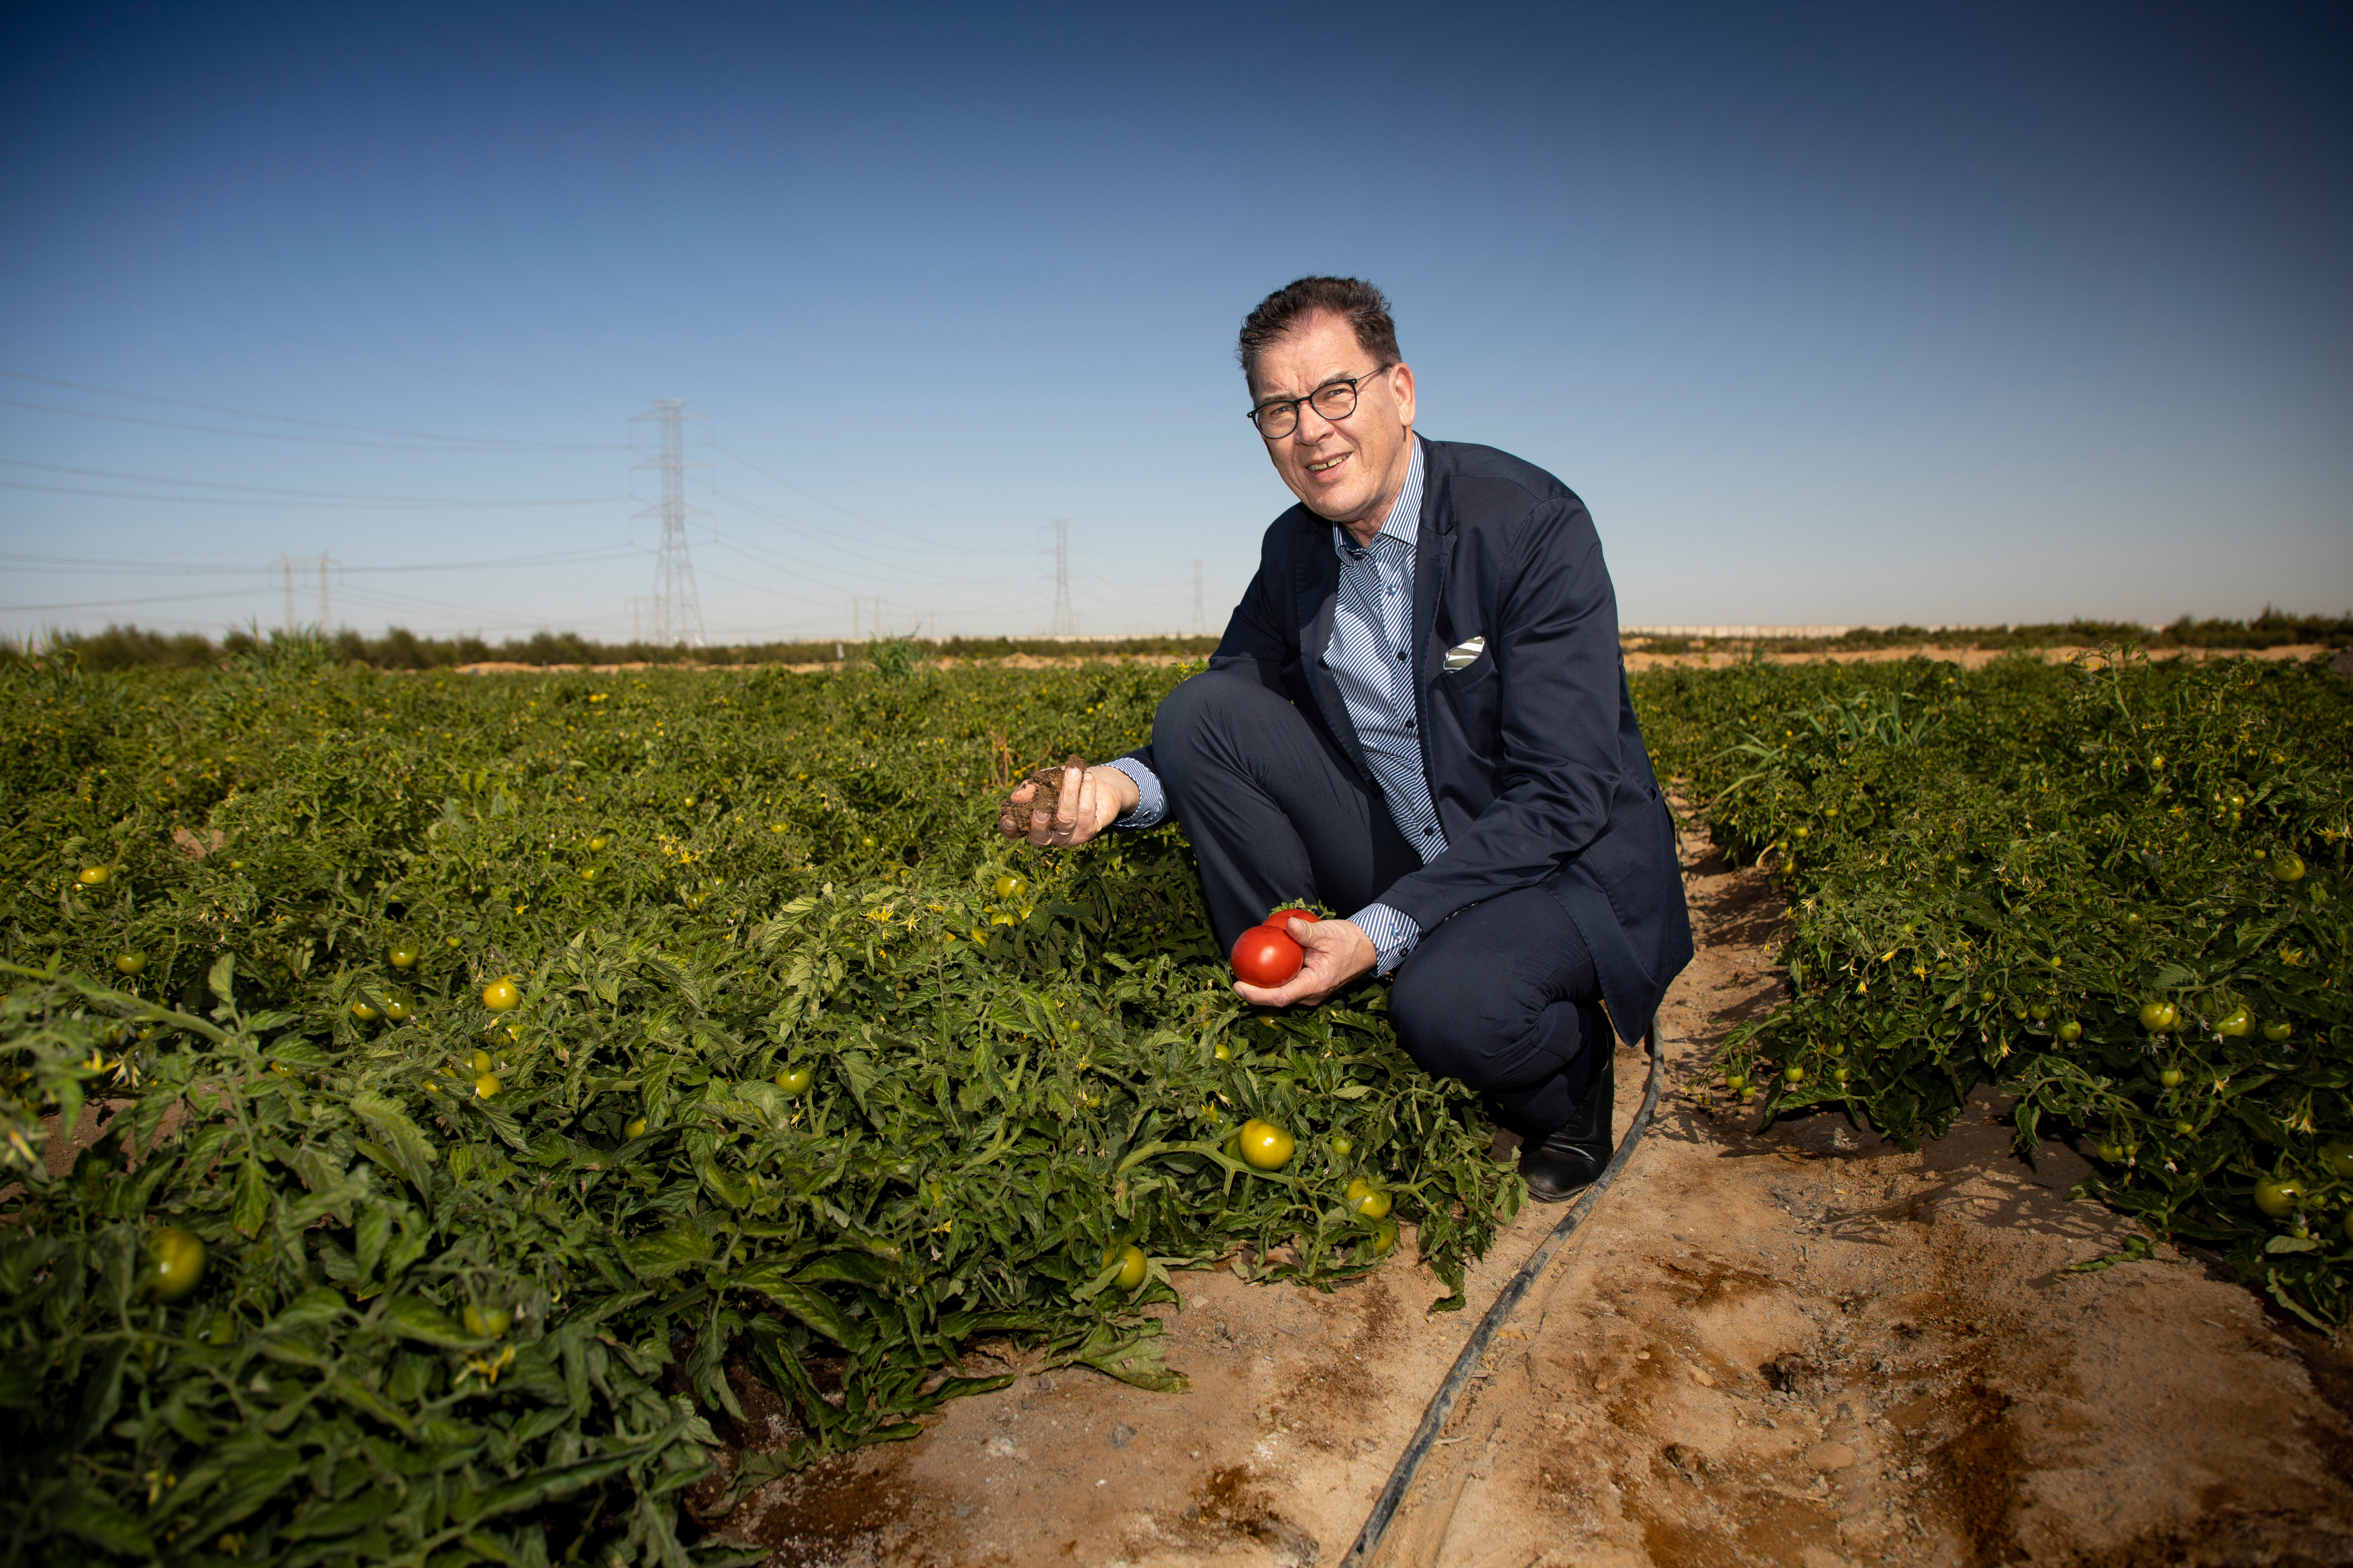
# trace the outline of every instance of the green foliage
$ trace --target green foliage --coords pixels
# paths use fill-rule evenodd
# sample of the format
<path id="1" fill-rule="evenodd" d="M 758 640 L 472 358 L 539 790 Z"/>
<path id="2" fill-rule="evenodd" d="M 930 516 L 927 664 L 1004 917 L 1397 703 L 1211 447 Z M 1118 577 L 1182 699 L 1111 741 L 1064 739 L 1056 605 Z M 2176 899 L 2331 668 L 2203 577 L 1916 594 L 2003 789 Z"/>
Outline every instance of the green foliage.
<path id="1" fill-rule="evenodd" d="M 1170 1299 L 1169 1271 L 1224 1260 L 1252 1276 L 1327 1286 L 1377 1266 L 1379 1237 L 1342 1198 L 1356 1175 L 1390 1189 L 1426 1259 L 1453 1288 L 1520 1194 L 1468 1096 L 1414 1069 L 1371 999 L 1290 1016 L 1254 1016 L 1234 999 L 1203 920 L 1189 856 L 1172 829 L 1036 858 L 990 831 L 1003 784 L 1037 759 L 1129 748 L 1178 671 L 1101 664 L 1034 672 L 858 665 L 840 674 L 643 672 L 488 679 L 375 673 L 311 640 L 245 646 L 219 671 L 90 675 L 66 660 L 0 668 L 11 728 L 0 750 L 0 926 L 11 987 L 0 1016 L 0 1312 L 1 1555 L 8 1561 L 687 1563 L 676 1505 L 754 1377 L 784 1397 L 794 1429 L 737 1472 L 738 1489 L 824 1453 L 912 1434 L 924 1411 L 988 1384 L 964 1357 L 993 1338 L 1150 1387 L 1176 1387 L 1139 1307 Z M 1300 1152 L 1280 1172 L 1255 1173 L 1223 1150 L 1233 1126 L 1260 1114 L 1294 1132 Z M 201 1240 L 208 1261 L 193 1292 L 167 1300 L 144 1260 L 168 1226 Z M 59 1180 L 42 1170 L 42 1147 L 89 1102 L 111 1108 L 106 1134 Z M 1145 1282 L 1124 1295 L 1105 1249 L 1133 1240 L 1151 1258 Z M 520 1004 L 492 1011 L 484 989 L 512 975 Z"/>
<path id="2" fill-rule="evenodd" d="M 1658 671 L 1637 683 L 1651 742 L 1701 796 L 1719 843 L 1766 866 L 1794 897 L 1789 1003 L 1729 1037 L 1726 1071 L 1761 1092 L 1767 1113 L 1844 1103 L 1904 1142 L 1944 1130 L 1975 1085 L 1993 1079 L 2015 1096 L 2021 1147 L 2052 1126 L 2079 1134 L 2100 1164 L 2086 1186 L 2157 1230 L 2218 1247 L 2291 1310 L 2331 1325 L 2353 1317 L 2353 1002 L 2348 1002 L 2348 833 L 2353 804 L 2353 688 L 2318 665 L 2125 660 L 2102 668 L 2004 659 L 1973 674 L 1923 660 L 1866 668 L 1754 665 L 1720 672 Z M 2274 1217 L 2251 1201 L 2259 1178 L 2295 1182 L 2302 1195 Z"/>
<path id="3" fill-rule="evenodd" d="M 861 658 L 880 661 L 886 647 L 896 646 L 906 658 L 999 659 L 1020 655 L 1050 657 L 1159 656 L 1201 658 L 1215 650 L 1219 638 L 1203 637 L 1151 637 L 1115 638 L 945 638 L 880 637 L 870 643 L 850 639 L 705 647 L 643 642 L 599 643 L 573 632 L 537 631 L 528 637 L 491 644 L 477 637 L 423 637 L 396 626 L 373 638 L 345 626 L 322 641 L 337 663 L 359 662 L 387 670 L 438 670 L 485 661 L 535 666 L 655 666 L 690 667 L 826 663 Z M 269 644 L 319 641 L 315 635 L 247 630 L 230 632 L 218 646 L 198 633 L 166 634 L 111 624 L 100 633 L 57 632 L 23 647 L 0 641 L 0 662 L 66 659 L 86 670 L 108 672 L 138 668 L 204 669 Z"/>

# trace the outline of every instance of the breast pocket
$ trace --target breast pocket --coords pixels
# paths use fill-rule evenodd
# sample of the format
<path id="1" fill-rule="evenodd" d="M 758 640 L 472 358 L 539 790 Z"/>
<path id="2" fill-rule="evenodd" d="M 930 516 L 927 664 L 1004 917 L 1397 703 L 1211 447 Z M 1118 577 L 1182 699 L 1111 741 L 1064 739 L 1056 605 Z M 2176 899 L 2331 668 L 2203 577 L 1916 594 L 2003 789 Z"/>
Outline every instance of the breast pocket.
<path id="1" fill-rule="evenodd" d="M 1472 661 L 1460 668 L 1440 673 L 1436 683 L 1444 698 L 1466 744 L 1482 762 L 1492 764 L 1500 754 L 1500 679 L 1492 650 L 1482 650 Z"/>

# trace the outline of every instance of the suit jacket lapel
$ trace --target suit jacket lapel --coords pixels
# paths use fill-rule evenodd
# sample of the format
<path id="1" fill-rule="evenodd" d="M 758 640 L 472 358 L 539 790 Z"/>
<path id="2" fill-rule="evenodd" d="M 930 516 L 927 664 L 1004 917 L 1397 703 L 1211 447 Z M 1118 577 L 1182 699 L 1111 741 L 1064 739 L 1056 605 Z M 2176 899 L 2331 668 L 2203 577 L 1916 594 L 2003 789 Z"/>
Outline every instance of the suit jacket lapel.
<path id="1" fill-rule="evenodd" d="M 1439 443 L 1425 441 L 1424 490 L 1417 531 L 1411 644 L 1416 693 L 1431 690 L 1436 673 L 1426 668 L 1436 612 L 1449 574 L 1456 537 L 1451 504 L 1451 465 Z M 1492 628 L 1480 627 L 1466 635 L 1483 634 Z M 1429 727 L 1420 726 L 1425 743 Z"/>
<path id="2" fill-rule="evenodd" d="M 1294 561 L 1302 668 L 1327 728 L 1363 777 L 1371 777 L 1344 700 L 1325 664 L 1336 605 L 1338 565 L 1330 526 L 1309 514 L 1303 526 Z"/>

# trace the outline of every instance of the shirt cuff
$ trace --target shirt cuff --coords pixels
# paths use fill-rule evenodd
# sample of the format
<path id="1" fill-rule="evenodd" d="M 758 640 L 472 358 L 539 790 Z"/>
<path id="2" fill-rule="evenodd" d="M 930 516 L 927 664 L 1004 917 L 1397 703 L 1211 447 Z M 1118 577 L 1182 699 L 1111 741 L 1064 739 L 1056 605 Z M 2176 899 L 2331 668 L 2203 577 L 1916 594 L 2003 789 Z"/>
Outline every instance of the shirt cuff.
<path id="1" fill-rule="evenodd" d="M 1410 917 L 1387 904 L 1374 903 L 1349 918 L 1374 942 L 1377 956 L 1375 975 L 1388 975 L 1414 950 L 1421 934 L 1420 925 Z"/>
<path id="2" fill-rule="evenodd" d="M 1139 794 L 1139 802 L 1135 809 L 1114 821 L 1112 826 L 1117 828 L 1147 828 L 1158 826 L 1166 816 L 1166 799 L 1164 788 L 1152 769 L 1135 759 L 1123 757 L 1103 764 L 1125 773 L 1136 784 Z"/>

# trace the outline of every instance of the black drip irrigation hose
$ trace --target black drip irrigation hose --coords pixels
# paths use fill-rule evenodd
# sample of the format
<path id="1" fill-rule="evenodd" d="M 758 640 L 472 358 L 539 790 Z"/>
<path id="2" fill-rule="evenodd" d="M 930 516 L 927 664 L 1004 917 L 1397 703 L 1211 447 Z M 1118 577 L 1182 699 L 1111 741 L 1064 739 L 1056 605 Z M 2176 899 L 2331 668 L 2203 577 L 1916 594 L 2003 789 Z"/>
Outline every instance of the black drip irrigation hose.
<path id="1" fill-rule="evenodd" d="M 1341 1568 L 1362 1568 L 1370 1562 L 1429 1451 L 1449 1420 L 1458 1398 L 1497 1330 L 1503 1326 L 1568 1237 L 1589 1215 L 1627 1162 L 1647 1127 L 1658 1100 L 1664 1073 L 1654 1018 L 1643 1039 L 1651 1062 L 1645 1098 L 1609 1162 L 1499 1295 L 1463 1347 L 1446 1379 L 1433 1395 L 1414 1435 L 1373 1507 Z"/>

